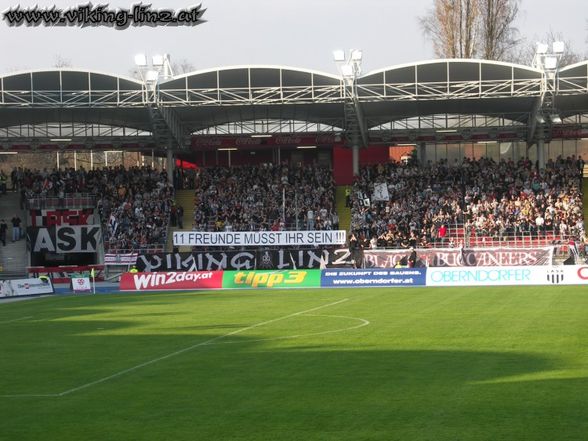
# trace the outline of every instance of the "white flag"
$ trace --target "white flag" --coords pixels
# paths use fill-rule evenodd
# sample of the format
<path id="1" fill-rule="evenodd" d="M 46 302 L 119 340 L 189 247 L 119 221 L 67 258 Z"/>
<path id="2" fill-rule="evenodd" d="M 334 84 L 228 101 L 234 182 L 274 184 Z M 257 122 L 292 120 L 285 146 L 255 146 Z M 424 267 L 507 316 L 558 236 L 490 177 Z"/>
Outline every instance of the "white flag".
<path id="1" fill-rule="evenodd" d="M 373 201 L 389 201 L 389 194 L 388 190 L 387 185 L 386 183 L 378 183 L 374 184 L 374 190 L 372 198 Z"/>

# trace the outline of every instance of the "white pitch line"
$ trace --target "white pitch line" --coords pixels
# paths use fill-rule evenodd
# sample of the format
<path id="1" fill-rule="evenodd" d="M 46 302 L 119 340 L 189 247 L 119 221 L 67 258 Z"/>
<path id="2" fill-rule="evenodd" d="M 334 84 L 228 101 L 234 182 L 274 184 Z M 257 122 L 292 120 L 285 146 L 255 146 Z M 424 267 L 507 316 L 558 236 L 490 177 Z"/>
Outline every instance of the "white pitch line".
<path id="1" fill-rule="evenodd" d="M 6 398 L 49 397 L 61 397 L 90 387 L 110 380 L 134 371 L 192 350 L 199 347 L 211 344 L 212 342 L 253 329 L 262 326 L 279 321 L 332 306 L 348 301 L 350 299 L 346 298 L 341 300 L 306 310 L 262 322 L 233 331 L 207 340 L 154 359 L 148 361 L 124 370 L 120 371 L 108 376 L 56 394 L 42 394 L 36 395 L 32 394 L 12 395 L 0 395 L 0 397 Z"/>
<path id="2" fill-rule="evenodd" d="M 25 316 L 27 317 L 23 317 L 15 319 L 4 321 L 0 321 L 0 324 L 7 324 L 19 321 L 29 319 L 34 317 L 32 316 Z"/>
<path id="3" fill-rule="evenodd" d="M 370 325 L 370 321 L 362 318 L 334 315 L 324 315 L 306 314 L 303 316 L 312 317 L 323 317 L 340 318 L 353 320 L 361 322 L 360 324 L 344 328 L 310 333 L 285 336 L 271 337 L 259 339 L 249 340 L 245 343 L 259 342 L 294 339 L 315 336 L 343 332 L 361 328 Z M 235 344 L 244 343 L 243 341 L 230 341 L 226 342 L 210 343 L 210 345 Z"/>

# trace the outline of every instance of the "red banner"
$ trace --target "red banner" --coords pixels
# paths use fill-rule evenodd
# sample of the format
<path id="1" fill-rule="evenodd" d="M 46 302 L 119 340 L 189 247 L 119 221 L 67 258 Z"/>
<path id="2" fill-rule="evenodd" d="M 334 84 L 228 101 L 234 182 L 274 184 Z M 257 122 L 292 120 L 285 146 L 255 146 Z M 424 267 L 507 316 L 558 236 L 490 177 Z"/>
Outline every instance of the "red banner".
<path id="1" fill-rule="evenodd" d="M 46 276 L 50 278 L 54 284 L 65 283 L 70 283 L 71 278 L 81 274 L 87 273 L 88 275 L 93 268 L 95 272 L 95 281 L 104 281 L 104 265 L 84 265 L 82 266 L 70 266 L 48 267 L 42 267 L 38 266 L 32 267 L 28 267 L 27 270 L 29 277 L 33 277 Z"/>
<path id="2" fill-rule="evenodd" d="M 158 291 L 167 290 L 187 290 L 210 289 L 222 289 L 223 271 L 195 271 L 191 272 L 127 273 L 122 274 L 120 281 L 120 291 L 133 291 L 154 290 Z"/>

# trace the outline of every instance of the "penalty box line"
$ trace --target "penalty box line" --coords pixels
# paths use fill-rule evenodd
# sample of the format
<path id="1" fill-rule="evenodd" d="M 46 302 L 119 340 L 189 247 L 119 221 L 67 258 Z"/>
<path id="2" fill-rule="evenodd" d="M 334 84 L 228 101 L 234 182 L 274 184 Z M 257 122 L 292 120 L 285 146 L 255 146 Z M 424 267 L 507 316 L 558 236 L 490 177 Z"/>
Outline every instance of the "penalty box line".
<path id="1" fill-rule="evenodd" d="M 211 338 L 207 340 L 165 355 L 153 359 L 134 366 L 99 379 L 65 391 L 57 394 L 24 394 L 0 395 L 0 397 L 7 398 L 53 397 L 62 397 L 73 393 L 108 381 L 148 366 L 190 351 L 199 347 L 209 345 L 219 340 L 253 329 L 276 322 L 322 309 L 346 302 L 350 298 L 346 298 L 341 300 L 309 309 L 297 312 L 273 319 L 254 324 L 222 335 Z"/>

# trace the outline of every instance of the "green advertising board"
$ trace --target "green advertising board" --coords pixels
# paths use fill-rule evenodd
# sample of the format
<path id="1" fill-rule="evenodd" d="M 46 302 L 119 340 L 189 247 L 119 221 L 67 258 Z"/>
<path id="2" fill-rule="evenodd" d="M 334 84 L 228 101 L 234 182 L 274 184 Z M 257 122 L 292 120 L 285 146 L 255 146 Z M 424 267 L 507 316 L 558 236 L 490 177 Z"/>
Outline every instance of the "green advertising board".
<path id="1" fill-rule="evenodd" d="M 246 270 L 242 271 L 224 271 L 222 288 L 281 288 L 304 287 L 320 287 L 321 275 L 321 270 L 284 270 L 280 271 L 272 270 L 253 270 L 249 271 Z"/>

